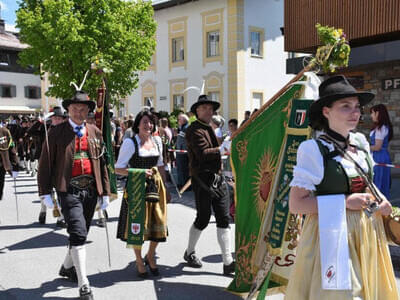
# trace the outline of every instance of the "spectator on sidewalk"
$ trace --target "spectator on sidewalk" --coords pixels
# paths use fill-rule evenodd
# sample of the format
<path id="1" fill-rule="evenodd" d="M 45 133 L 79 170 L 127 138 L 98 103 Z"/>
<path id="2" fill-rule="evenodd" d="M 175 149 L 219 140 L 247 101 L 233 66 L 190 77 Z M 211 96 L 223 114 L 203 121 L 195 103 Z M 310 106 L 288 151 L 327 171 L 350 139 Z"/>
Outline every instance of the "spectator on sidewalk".
<path id="1" fill-rule="evenodd" d="M 250 117 L 251 113 L 248 109 L 247 111 L 245 111 L 244 115 L 244 119 L 241 123 L 240 126 L 242 126 Z"/>
<path id="2" fill-rule="evenodd" d="M 388 149 L 389 143 L 393 136 L 393 129 L 386 106 L 382 104 L 379 104 L 371 107 L 370 112 L 373 123 L 372 131 L 370 132 L 371 150 L 375 163 L 391 164 L 391 161 Z M 375 165 L 374 168 L 374 182 L 387 199 L 390 199 L 391 171 L 389 167 Z"/>

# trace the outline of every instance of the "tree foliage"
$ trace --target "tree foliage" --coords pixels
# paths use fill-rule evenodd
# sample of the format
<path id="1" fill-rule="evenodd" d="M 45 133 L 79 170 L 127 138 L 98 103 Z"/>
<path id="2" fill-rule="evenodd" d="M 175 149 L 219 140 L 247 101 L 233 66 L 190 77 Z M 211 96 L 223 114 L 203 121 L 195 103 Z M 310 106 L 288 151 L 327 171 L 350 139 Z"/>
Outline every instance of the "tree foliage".
<path id="1" fill-rule="evenodd" d="M 156 24 L 153 18 L 153 9 L 150 1 L 135 0 L 22 0 L 17 15 L 17 25 L 20 29 L 20 40 L 31 46 L 20 53 L 20 63 L 25 66 L 32 65 L 42 72 L 48 72 L 51 85 L 47 95 L 65 99 L 71 97 L 74 93 L 74 88 L 70 87 L 70 82 L 75 82 L 79 86 L 83 79 L 85 73 L 94 63 L 105 71 L 110 94 L 114 100 L 128 96 L 137 85 L 138 81 L 138 71 L 147 69 L 155 48 L 155 38 Z M 96 90 L 101 85 L 101 77 L 99 73 L 92 69 L 83 88 L 95 100 Z"/>

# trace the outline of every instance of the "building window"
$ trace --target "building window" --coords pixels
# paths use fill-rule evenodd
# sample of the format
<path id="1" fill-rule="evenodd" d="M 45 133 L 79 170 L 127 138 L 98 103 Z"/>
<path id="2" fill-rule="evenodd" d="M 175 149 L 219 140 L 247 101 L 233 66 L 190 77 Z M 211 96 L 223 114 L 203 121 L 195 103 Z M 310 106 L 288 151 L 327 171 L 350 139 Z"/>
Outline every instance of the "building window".
<path id="1" fill-rule="evenodd" d="M 0 53 L 0 66 L 9 66 L 10 64 L 10 59 L 9 54 L 4 53 Z"/>
<path id="2" fill-rule="evenodd" d="M 256 56 L 262 56 L 261 49 L 261 33 L 257 31 L 252 31 L 251 34 L 251 55 Z"/>
<path id="3" fill-rule="evenodd" d="M 16 97 L 16 86 L 12 85 L 0 85 L 0 96 L 4 98 L 11 98 Z"/>
<path id="4" fill-rule="evenodd" d="M 172 41 L 172 62 L 175 62 L 184 61 L 184 42 L 183 37 L 179 37 L 181 38 L 173 38 Z"/>
<path id="5" fill-rule="evenodd" d="M 150 97 L 144 97 L 144 106 L 151 107 L 153 107 L 154 99 L 152 96 Z"/>
<path id="6" fill-rule="evenodd" d="M 207 57 L 213 57 L 218 56 L 220 55 L 219 46 L 219 35 L 220 35 L 219 31 L 214 31 L 212 32 L 208 32 L 207 35 Z"/>
<path id="7" fill-rule="evenodd" d="M 173 95 L 173 109 L 176 110 L 174 109 L 179 109 L 184 110 L 185 106 L 184 105 L 184 96 L 182 95 Z"/>
<path id="8" fill-rule="evenodd" d="M 220 93 L 218 92 L 210 92 L 209 91 L 208 96 L 212 101 L 220 102 Z"/>
<path id="9" fill-rule="evenodd" d="M 25 86 L 25 98 L 32 99 L 40 99 L 41 97 L 41 89 L 40 87 L 32 86 Z"/>
<path id="10" fill-rule="evenodd" d="M 263 95 L 262 93 L 255 92 L 253 93 L 252 94 L 252 99 L 253 97 L 252 104 L 252 109 L 255 110 L 253 109 L 258 109 L 260 108 L 262 103 Z"/>

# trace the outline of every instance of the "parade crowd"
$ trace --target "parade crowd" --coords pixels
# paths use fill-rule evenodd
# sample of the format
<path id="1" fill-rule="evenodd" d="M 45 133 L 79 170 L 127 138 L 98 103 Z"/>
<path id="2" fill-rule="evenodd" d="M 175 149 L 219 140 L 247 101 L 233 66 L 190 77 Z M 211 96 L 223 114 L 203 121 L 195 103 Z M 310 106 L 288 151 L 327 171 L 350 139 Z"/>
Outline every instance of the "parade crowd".
<path id="1" fill-rule="evenodd" d="M 372 125 L 369 143 L 364 135 L 355 132 L 361 113 L 360 108 L 373 100 L 373 94 L 357 92 L 343 76 L 333 76 L 320 85 L 320 97 L 311 107 L 310 126 L 320 134 L 300 145 L 290 193 L 290 212 L 306 216 L 294 266 L 286 293 L 286 299 L 398 299 L 396 284 L 381 217 L 392 213 L 390 201 L 390 169 L 374 163 L 391 164 L 388 145 L 393 136 L 393 130 L 385 105 L 374 105 L 370 110 Z M 178 112 L 169 115 L 149 107 L 142 110 L 135 116 L 131 115 L 121 118 L 112 117 L 111 130 L 115 170 L 119 183 L 125 186 L 115 235 L 133 249 L 132 258 L 136 263 L 136 274 L 141 280 L 153 276 L 161 276 L 156 259 L 157 246 L 168 239 L 167 206 L 172 197 L 166 187 L 168 182 L 179 190 L 193 189 L 196 207 L 196 218 L 188 229 L 189 235 L 186 249 L 182 257 L 189 267 L 202 268 L 202 263 L 196 252 L 202 231 L 208 226 L 212 212 L 215 216 L 217 241 L 220 247 L 223 264 L 221 270 L 224 275 L 234 274 L 235 268 L 229 223 L 234 215 L 234 204 L 232 200 L 232 184 L 225 175 L 230 165 L 222 162 L 231 153 L 231 138 L 238 128 L 238 120 L 232 118 L 225 126 L 225 120 L 217 113 L 220 104 L 201 94 L 188 113 Z M 100 226 L 106 226 L 107 208 L 110 203 L 109 169 L 104 157 L 105 150 L 102 132 L 95 125 L 95 102 L 90 100 L 86 93 L 78 90 L 73 98 L 63 100 L 62 107 L 55 107 L 49 115 L 32 117 L 11 116 L 0 128 L 0 194 L 3 190 L 5 174 L 9 173 L 16 180 L 18 172 L 25 171 L 37 177 L 41 206 L 38 216 L 40 224 L 46 223 L 46 212 L 48 207 L 58 216 L 56 226 L 66 228 L 69 236 L 69 246 L 58 275 L 78 283 L 80 299 L 95 299 L 87 277 L 85 243 L 97 206 Z M 318 217 L 335 207 L 332 216 L 347 219 L 346 229 L 341 221 L 337 231 L 347 233 L 344 237 L 332 236 L 322 239 L 317 227 L 327 225 Z M 372 179 L 381 200 L 378 207 L 374 206 L 369 219 L 363 211 L 372 209 L 374 197 L 368 189 L 372 183 L 366 177 Z M 330 289 L 331 277 L 321 273 L 325 267 L 333 268 L 340 283 L 340 289 Z M 148 252 L 143 257 L 142 246 L 145 241 L 149 242 Z M 251 118 L 251 112 L 246 111 L 244 123 Z M 371 261 L 375 262 L 372 268 L 365 268 Z M 341 261 L 332 262 L 339 254 Z M 157 253 L 160 257 L 168 253 Z"/>

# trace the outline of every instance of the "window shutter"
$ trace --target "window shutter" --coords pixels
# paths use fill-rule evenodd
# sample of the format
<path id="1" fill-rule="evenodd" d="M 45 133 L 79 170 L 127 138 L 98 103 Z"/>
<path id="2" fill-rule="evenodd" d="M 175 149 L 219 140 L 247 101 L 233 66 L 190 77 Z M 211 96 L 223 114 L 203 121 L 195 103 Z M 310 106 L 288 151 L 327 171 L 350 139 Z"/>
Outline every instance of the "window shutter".
<path id="1" fill-rule="evenodd" d="M 26 86 L 24 88 L 24 96 L 25 98 L 29 98 L 29 88 L 30 87 Z"/>
<path id="2" fill-rule="evenodd" d="M 36 99 L 40 99 L 41 97 L 41 89 L 42 88 L 38 87 L 36 89 Z"/>
<path id="3" fill-rule="evenodd" d="M 11 87 L 11 97 L 16 97 L 16 87 L 17 86 L 13 85 Z"/>

